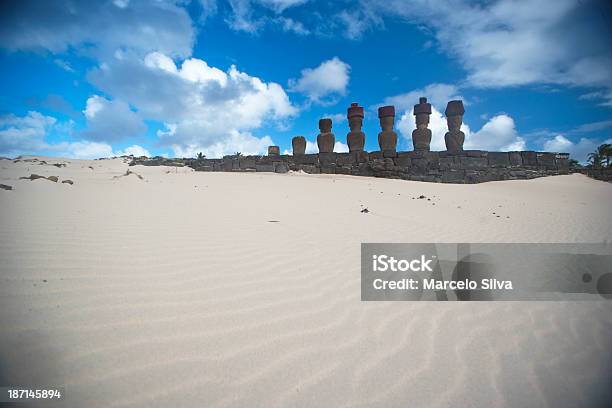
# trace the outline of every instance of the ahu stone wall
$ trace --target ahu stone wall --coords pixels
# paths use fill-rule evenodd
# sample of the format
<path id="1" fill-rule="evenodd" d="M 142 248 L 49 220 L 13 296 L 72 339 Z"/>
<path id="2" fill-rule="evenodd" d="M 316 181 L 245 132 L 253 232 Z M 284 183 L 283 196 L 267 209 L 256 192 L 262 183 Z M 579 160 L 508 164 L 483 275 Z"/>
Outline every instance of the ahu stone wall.
<path id="1" fill-rule="evenodd" d="M 491 152 L 476 150 L 466 150 L 454 152 L 416 151 L 404 152 L 365 152 L 339 153 L 331 152 L 315 154 L 251 156 L 236 155 L 215 159 L 186 160 L 185 164 L 197 171 L 254 172 L 268 172 L 285 173 L 289 171 L 301 171 L 312 174 L 339 174 L 449 183 L 476 183 L 499 180 L 525 179 L 569 173 L 569 154 L 530 151 L 510 152 Z"/>

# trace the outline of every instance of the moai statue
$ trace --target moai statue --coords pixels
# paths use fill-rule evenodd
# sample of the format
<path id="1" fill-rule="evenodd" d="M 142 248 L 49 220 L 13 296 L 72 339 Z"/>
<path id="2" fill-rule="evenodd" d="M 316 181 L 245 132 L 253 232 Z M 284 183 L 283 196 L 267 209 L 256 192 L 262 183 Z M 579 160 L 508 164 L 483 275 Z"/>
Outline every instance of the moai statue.
<path id="1" fill-rule="evenodd" d="M 335 143 L 335 137 L 333 133 L 331 133 L 332 125 L 332 120 L 328 118 L 324 118 L 319 120 L 319 125 L 320 133 L 317 137 L 317 142 L 319 153 L 329 153 L 333 152 L 334 147 Z"/>
<path id="2" fill-rule="evenodd" d="M 414 147 L 414 150 L 429 151 L 432 137 L 432 132 L 427 128 L 429 123 L 429 118 L 431 114 L 431 104 L 427 103 L 427 98 L 421 97 L 419 100 L 419 104 L 414 105 L 414 110 L 413 112 L 416 118 L 416 128 L 412 133 L 412 139 Z"/>
<path id="3" fill-rule="evenodd" d="M 350 152 L 358 152 L 363 151 L 365 142 L 365 135 L 362 131 L 362 124 L 364 116 L 364 108 L 359 106 L 358 103 L 351 103 L 351 105 L 348 109 L 347 114 L 349 125 L 351 131 L 347 135 L 347 142 Z"/>
<path id="4" fill-rule="evenodd" d="M 280 150 L 279 146 L 269 146 L 268 149 L 268 156 L 276 156 L 280 155 Z"/>
<path id="5" fill-rule="evenodd" d="M 293 154 L 294 156 L 303 155 L 305 154 L 306 145 L 306 141 L 304 137 L 302 136 L 297 136 L 292 139 L 292 148 Z"/>
<path id="6" fill-rule="evenodd" d="M 383 106 L 378 109 L 378 115 L 382 131 L 378 135 L 378 141 L 380 149 L 382 152 L 388 151 L 395 152 L 397 145 L 397 134 L 393 130 L 395 114 L 395 110 L 394 106 Z"/>
<path id="7" fill-rule="evenodd" d="M 460 130 L 462 123 L 462 119 L 465 111 L 464 110 L 463 102 L 460 100 L 455 100 L 448 102 L 445 112 L 449 131 L 445 135 L 445 142 L 447 151 L 463 151 L 463 146 L 465 138 L 465 134 Z"/>

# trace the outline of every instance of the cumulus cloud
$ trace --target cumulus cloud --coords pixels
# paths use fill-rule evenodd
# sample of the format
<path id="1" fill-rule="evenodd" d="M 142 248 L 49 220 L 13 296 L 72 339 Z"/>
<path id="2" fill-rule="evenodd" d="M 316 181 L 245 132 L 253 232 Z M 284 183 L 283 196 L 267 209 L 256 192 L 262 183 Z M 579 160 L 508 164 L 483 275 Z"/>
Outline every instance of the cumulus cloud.
<path id="1" fill-rule="evenodd" d="M 128 147 L 123 150 L 120 150 L 115 153 L 116 156 L 127 156 L 132 155 L 138 157 L 142 156 L 151 157 L 151 154 L 148 150 L 141 146 L 137 145 L 133 145 Z"/>
<path id="2" fill-rule="evenodd" d="M 142 55 L 154 51 L 177 57 L 186 57 L 191 54 L 195 31 L 187 11 L 171 2 L 139 0 L 110 2 L 61 0 L 57 1 L 47 1 L 25 0 L 4 3 L 0 15 L 0 46 L 10 50 L 46 50 L 55 53 L 61 53 L 73 48 L 101 59 L 111 56 L 118 50 L 136 53 Z"/>
<path id="3" fill-rule="evenodd" d="M 131 110 L 128 104 L 120 100 L 115 100 L 111 101 L 98 95 L 94 95 L 87 99 L 85 110 L 83 112 L 87 121 L 87 129 L 81 133 L 85 137 L 92 140 L 112 142 L 121 140 L 127 138 L 140 136 L 144 134 L 147 128 L 138 114 Z"/>
<path id="4" fill-rule="evenodd" d="M 543 143 L 543 150 L 547 151 L 569 153 L 571 158 L 583 163 L 586 163 L 588 154 L 594 152 L 599 145 L 606 143 L 612 144 L 612 139 L 601 141 L 589 138 L 582 137 L 576 142 L 571 141 L 565 135 L 559 134 L 547 140 Z"/>
<path id="5" fill-rule="evenodd" d="M 176 126 L 169 126 L 168 130 L 158 132 L 158 135 L 168 143 L 173 150 L 176 157 L 194 157 L 201 151 L 206 157 L 215 158 L 221 157 L 239 152 L 245 155 L 253 155 L 264 154 L 269 146 L 274 144 L 273 140 L 268 135 L 260 138 L 254 136 L 249 132 L 242 132 L 232 129 L 227 137 L 209 144 L 200 144 L 196 143 L 186 144 L 179 140 L 175 143 L 176 130 Z"/>
<path id="6" fill-rule="evenodd" d="M 414 90 L 409 92 L 385 98 L 384 102 L 379 105 L 394 105 L 399 110 L 408 110 L 412 111 L 414 105 L 419 104 L 419 97 L 428 97 L 428 102 L 441 111 L 443 111 L 450 100 L 465 99 L 459 94 L 459 89 L 456 85 L 440 83 L 435 83 L 427 85 L 423 88 Z"/>
<path id="7" fill-rule="evenodd" d="M 446 119 L 442 113 L 434 106 L 432 106 L 432 113 L 430 117 L 429 129 L 432 131 L 432 138 L 430 146 L 431 150 L 436 151 L 446 150 L 444 139 L 444 135 L 448 131 Z M 401 116 L 397 124 L 397 128 L 401 135 L 407 142 L 410 149 L 412 148 L 412 132 L 416 127 L 416 121 L 411 106 L 410 109 L 405 111 Z M 470 134 L 469 126 L 465 123 L 463 123 L 461 129 L 466 135 Z"/>
<path id="8" fill-rule="evenodd" d="M 232 66 L 226 72 L 208 65 L 205 61 L 195 58 L 186 59 L 178 66 L 170 57 L 158 52 L 148 54 L 142 59 L 128 58 L 115 60 L 90 71 L 89 78 L 93 83 L 108 94 L 137 108 L 143 118 L 166 122 L 166 130 L 159 133 L 161 144 L 170 145 L 180 156 L 196 150 L 209 151 L 209 157 L 243 147 L 252 152 L 252 136 L 249 132 L 260 127 L 266 122 L 279 122 L 295 115 L 298 111 L 280 85 L 272 82 L 267 83 Z M 239 143 L 233 148 L 228 146 L 231 142 Z M 263 138 L 261 143 L 267 143 L 267 139 Z"/>
<path id="9" fill-rule="evenodd" d="M 386 15 L 406 18 L 431 28 L 441 49 L 458 60 L 468 73 L 467 82 L 474 86 L 492 88 L 540 83 L 551 83 L 578 86 L 604 88 L 597 96 L 607 98 L 606 103 L 611 103 L 612 79 L 612 57 L 607 39 L 612 37 L 610 14 L 602 11 L 611 8 L 602 0 L 579 2 L 572 0 L 549 0 L 529 1 L 499 0 L 483 4 L 452 0 L 433 2 L 424 0 L 408 3 L 401 0 L 392 0 L 382 3 L 366 0 L 370 4 L 378 4 L 377 10 Z"/>
<path id="10" fill-rule="evenodd" d="M 292 91 L 303 93 L 308 97 L 310 101 L 321 104 L 328 104 L 335 103 L 332 97 L 346 94 L 346 89 L 349 83 L 350 65 L 342 61 L 337 56 L 321 63 L 318 67 L 302 69 L 300 78 L 289 81 L 289 86 Z"/>
<path id="11" fill-rule="evenodd" d="M 58 122 L 56 118 L 44 115 L 36 111 L 31 111 L 23 116 L 17 116 L 12 114 L 0 116 L 0 155 L 11 157 L 36 153 L 42 153 L 56 156 L 80 159 L 89 159 L 116 156 L 127 154 L 149 155 L 147 150 L 137 145 L 129 147 L 123 151 L 113 152 L 112 146 L 106 143 L 82 140 L 66 142 L 49 143 L 45 140 L 51 132 L 65 133 L 71 122 L 65 123 Z"/>
<path id="12" fill-rule="evenodd" d="M 45 145 L 44 139 L 48 130 L 57 123 L 56 119 L 52 117 L 43 115 L 35 111 L 30 111 L 24 116 L 17 116 L 13 114 L 4 115 L 0 116 L 0 154 L 4 156 L 12 157 L 23 154 L 30 154 L 39 150 Z"/>
<path id="13" fill-rule="evenodd" d="M 473 132 L 465 121 L 462 125 L 461 130 L 465 135 L 464 149 L 498 151 L 513 151 L 526 149 L 526 143 L 524 138 L 519 135 L 515 127 L 514 121 L 509 115 L 501 114 L 491 118 L 480 130 Z M 443 114 L 434 107 L 432 107 L 429 128 L 432 132 L 431 150 L 436 151 L 446 150 L 444 136 L 448 130 L 446 119 Z M 412 147 L 412 132 L 416 127 L 415 118 L 411 110 L 405 112 L 400 118 L 397 128 L 402 136 Z"/>

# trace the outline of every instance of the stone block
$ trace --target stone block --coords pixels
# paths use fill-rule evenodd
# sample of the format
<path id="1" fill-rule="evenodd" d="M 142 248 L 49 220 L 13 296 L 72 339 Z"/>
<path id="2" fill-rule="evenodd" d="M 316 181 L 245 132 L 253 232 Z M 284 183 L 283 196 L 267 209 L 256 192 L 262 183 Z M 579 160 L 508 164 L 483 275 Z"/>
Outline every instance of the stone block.
<path id="1" fill-rule="evenodd" d="M 477 169 L 483 169 L 488 167 L 489 165 L 487 158 L 483 157 L 472 157 L 463 156 L 459 157 L 460 161 L 460 167 L 466 170 Z"/>
<path id="2" fill-rule="evenodd" d="M 402 167 L 405 168 L 409 168 L 411 165 L 411 158 L 406 156 L 401 156 L 400 158 L 399 154 L 394 160 L 396 166 Z"/>
<path id="3" fill-rule="evenodd" d="M 521 166 L 523 163 L 521 152 L 515 151 L 513 152 L 509 152 L 509 161 L 511 166 Z"/>
<path id="4" fill-rule="evenodd" d="M 239 159 L 239 168 L 242 169 L 254 169 L 256 164 L 256 161 L 254 157 L 245 157 Z"/>
<path id="5" fill-rule="evenodd" d="M 360 163 L 358 167 L 358 175 L 363 176 L 371 176 L 373 175 L 373 171 L 371 167 L 371 162 L 363 162 L 365 163 Z"/>
<path id="6" fill-rule="evenodd" d="M 295 156 L 293 159 L 296 164 L 315 165 L 319 164 L 319 159 L 318 154 L 304 154 L 306 155 Z"/>
<path id="7" fill-rule="evenodd" d="M 425 174 L 427 170 L 428 166 L 428 162 L 426 158 L 414 158 L 412 159 L 411 160 L 411 172 L 414 174 Z"/>
<path id="8" fill-rule="evenodd" d="M 357 162 L 356 161 L 357 157 L 355 153 L 336 153 L 336 162 L 337 166 L 340 166 L 351 165 Z"/>
<path id="9" fill-rule="evenodd" d="M 443 171 L 454 169 L 456 169 L 457 166 L 454 165 L 454 158 L 452 157 L 440 157 L 439 160 L 439 169 Z"/>
<path id="10" fill-rule="evenodd" d="M 320 172 L 320 170 L 318 166 L 312 165 L 301 165 L 301 170 L 309 174 L 319 174 Z"/>
<path id="11" fill-rule="evenodd" d="M 441 178 L 442 182 L 447 183 L 463 183 L 465 179 L 465 172 L 460 170 L 450 170 L 443 173 Z"/>
<path id="12" fill-rule="evenodd" d="M 537 166 L 537 153 L 533 151 L 522 151 L 521 154 L 523 165 L 532 166 Z"/>
<path id="13" fill-rule="evenodd" d="M 233 168 L 233 160 L 229 158 L 225 159 L 224 159 L 222 163 L 222 170 L 225 171 L 231 171 Z"/>
<path id="14" fill-rule="evenodd" d="M 369 155 L 367 152 L 363 151 L 359 151 L 359 152 L 350 153 L 354 155 L 355 159 L 356 162 L 360 163 L 367 162 L 369 159 Z"/>
<path id="15" fill-rule="evenodd" d="M 397 152 L 394 150 L 385 150 L 381 152 L 383 153 L 382 154 L 383 158 L 394 158 L 397 156 Z"/>
<path id="16" fill-rule="evenodd" d="M 289 170 L 289 166 L 286 164 L 288 163 L 280 162 L 278 163 L 276 163 L 274 167 L 274 171 L 277 173 L 287 173 Z"/>
<path id="17" fill-rule="evenodd" d="M 324 174 L 335 174 L 336 167 L 335 164 L 333 165 L 321 165 L 320 170 L 321 173 Z"/>
<path id="18" fill-rule="evenodd" d="M 489 152 L 487 156 L 489 166 L 494 167 L 507 167 L 510 165 L 509 154 L 506 152 Z"/>
<path id="19" fill-rule="evenodd" d="M 335 171 L 336 174 L 341 174 L 350 175 L 351 173 L 352 167 L 345 165 L 343 166 L 336 166 Z"/>
<path id="20" fill-rule="evenodd" d="M 379 159 L 383 158 L 383 153 L 379 151 L 369 152 L 369 159 L 371 160 L 375 159 Z"/>
<path id="21" fill-rule="evenodd" d="M 538 152 L 536 158 L 537 156 L 537 165 L 544 168 L 548 170 L 555 170 L 556 168 L 555 159 L 556 155 L 555 153 L 543 152 Z"/>
<path id="22" fill-rule="evenodd" d="M 273 172 L 275 171 L 275 167 L 274 164 L 256 164 L 256 171 L 259 172 Z"/>
<path id="23" fill-rule="evenodd" d="M 487 151 L 477 150 L 464 150 L 463 153 L 469 157 L 487 157 L 488 153 Z"/>
<path id="24" fill-rule="evenodd" d="M 319 161 L 322 167 L 325 166 L 335 165 L 336 163 L 337 153 L 332 152 L 328 152 L 326 153 L 319 153 Z"/>

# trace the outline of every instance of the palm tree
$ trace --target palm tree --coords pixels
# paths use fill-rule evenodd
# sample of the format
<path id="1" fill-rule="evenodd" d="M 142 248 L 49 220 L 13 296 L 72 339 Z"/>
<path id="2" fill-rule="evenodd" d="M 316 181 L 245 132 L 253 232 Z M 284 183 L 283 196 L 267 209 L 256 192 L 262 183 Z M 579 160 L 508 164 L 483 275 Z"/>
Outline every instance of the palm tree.
<path id="1" fill-rule="evenodd" d="M 199 152 L 197 155 L 197 160 L 200 161 L 204 159 L 205 157 L 202 152 Z"/>
<path id="2" fill-rule="evenodd" d="M 610 157 L 612 157 L 612 145 L 608 143 L 604 144 L 603 144 L 598 147 L 597 152 L 600 156 L 602 160 L 602 162 L 605 157 L 606 164 L 606 167 L 610 167 Z"/>
<path id="3" fill-rule="evenodd" d="M 605 144 L 599 145 L 595 152 L 591 153 L 587 156 L 588 162 L 592 164 L 592 167 L 597 168 L 602 167 L 605 160 L 605 166 L 608 167 L 610 166 L 610 158 L 612 155 L 612 144 Z"/>
<path id="4" fill-rule="evenodd" d="M 602 162 L 602 158 L 597 151 L 596 152 L 590 153 L 588 154 L 587 159 L 588 163 L 594 168 L 598 168 L 600 167 Z"/>

